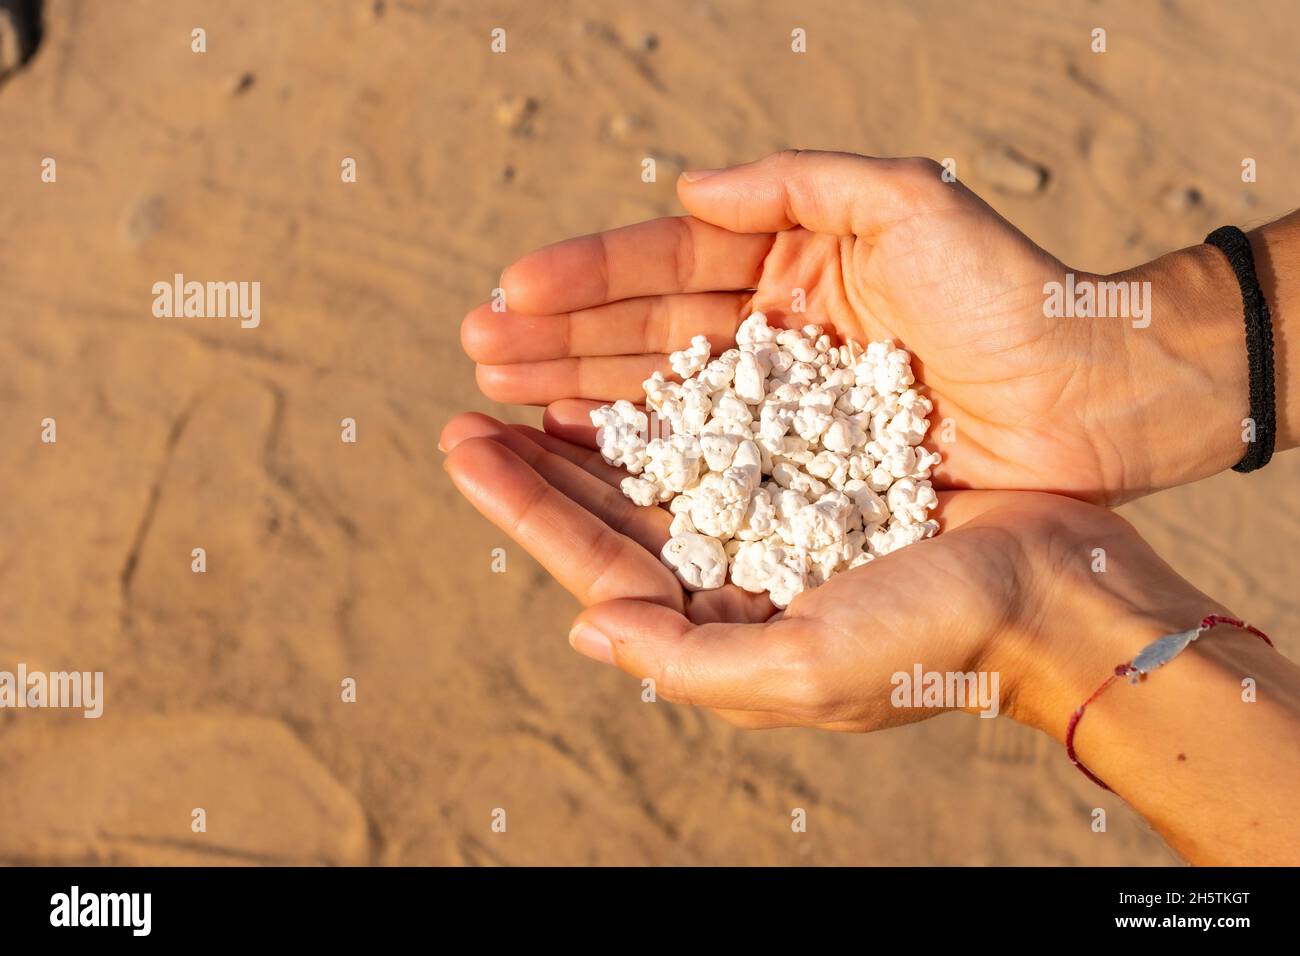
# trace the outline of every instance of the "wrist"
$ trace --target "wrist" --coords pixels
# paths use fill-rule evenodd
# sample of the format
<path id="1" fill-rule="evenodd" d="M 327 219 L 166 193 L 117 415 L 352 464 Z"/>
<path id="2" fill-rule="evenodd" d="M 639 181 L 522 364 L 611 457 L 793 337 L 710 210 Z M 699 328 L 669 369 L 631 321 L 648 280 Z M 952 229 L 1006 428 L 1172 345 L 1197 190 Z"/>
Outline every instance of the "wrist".
<path id="1" fill-rule="evenodd" d="M 1167 662 L 1143 676 L 1100 683 L 1086 708 L 1073 711 L 1072 753 L 1090 778 L 1122 796 L 1184 858 L 1195 864 L 1294 863 L 1299 836 L 1292 805 L 1300 780 L 1300 684 L 1297 669 L 1259 636 L 1228 624 L 1208 629 Z"/>
<path id="2" fill-rule="evenodd" d="M 1118 403 L 1116 453 L 1122 459 L 1119 501 L 1215 475 L 1237 463 L 1246 451 L 1243 420 L 1249 416 L 1249 376 L 1243 326 L 1241 294 L 1230 265 L 1218 249 L 1203 244 L 1174 252 L 1108 280 L 1147 283 L 1149 312 L 1144 323 L 1113 321 L 1110 329 L 1123 360 L 1118 365 L 1121 380 L 1113 385 L 1112 402 Z"/>
<path id="3" fill-rule="evenodd" d="M 1288 380 L 1300 361 L 1296 348 L 1297 331 L 1293 314 L 1300 296 L 1300 257 L 1296 251 L 1300 244 L 1300 214 L 1293 214 L 1247 233 L 1255 265 L 1256 276 L 1270 313 L 1274 348 L 1275 406 L 1277 421 L 1275 450 L 1279 452 L 1300 445 L 1300 389 L 1293 388 Z"/>
<path id="4" fill-rule="evenodd" d="M 1057 570 L 1029 625 L 1021 629 L 1014 652 L 1004 656 L 1010 660 L 1008 716 L 1044 732 L 1063 744 L 1071 714 L 1121 664 L 1131 661 L 1142 649 L 1158 638 L 1192 628 L 1208 613 L 1231 615 L 1228 610 L 1181 579 L 1147 548 L 1132 553 L 1110 545 L 1104 549 L 1114 564 L 1104 570 Z"/>
<path id="5" fill-rule="evenodd" d="M 1107 355 L 1120 354 L 1097 405 L 1104 409 L 1099 428 L 1112 445 L 1115 501 L 1207 477 L 1233 466 L 1245 455 L 1254 431 L 1248 427 L 1250 385 L 1241 288 L 1224 253 L 1204 243 L 1169 254 L 1128 272 L 1106 277 L 1107 281 L 1149 282 L 1148 315 L 1140 322 L 1111 321 L 1094 334 L 1106 338 Z M 1277 420 L 1276 451 L 1300 446 L 1300 389 L 1292 388 L 1287 376 L 1298 364 L 1294 313 L 1300 296 L 1300 214 L 1293 214 L 1248 233 L 1258 280 L 1272 319 Z"/>

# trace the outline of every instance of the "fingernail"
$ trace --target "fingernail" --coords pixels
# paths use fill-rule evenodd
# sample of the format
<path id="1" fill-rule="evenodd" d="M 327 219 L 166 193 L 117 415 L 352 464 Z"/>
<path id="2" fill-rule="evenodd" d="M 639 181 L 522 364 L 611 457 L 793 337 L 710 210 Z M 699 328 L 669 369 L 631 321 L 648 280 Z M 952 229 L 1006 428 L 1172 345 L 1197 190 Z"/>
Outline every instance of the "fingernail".
<path id="1" fill-rule="evenodd" d="M 445 454 L 447 450 L 444 446 L 440 440 L 437 442 L 437 447 L 439 451 Z"/>
<path id="2" fill-rule="evenodd" d="M 579 622 L 570 633 L 569 638 L 571 646 L 578 652 L 594 660 L 608 664 L 613 664 L 613 651 L 611 642 L 605 635 L 591 625 Z"/>
<path id="3" fill-rule="evenodd" d="M 710 169 L 685 171 L 680 175 L 688 182 L 696 182 L 704 179 L 723 171 L 723 167 Z"/>

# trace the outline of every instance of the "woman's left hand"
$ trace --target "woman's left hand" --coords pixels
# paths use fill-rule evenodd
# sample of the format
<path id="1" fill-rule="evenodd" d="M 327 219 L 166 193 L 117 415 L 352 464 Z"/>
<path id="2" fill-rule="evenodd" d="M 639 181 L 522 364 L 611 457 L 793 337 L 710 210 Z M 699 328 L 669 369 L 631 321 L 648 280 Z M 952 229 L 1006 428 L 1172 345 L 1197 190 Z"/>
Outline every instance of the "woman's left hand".
<path id="1" fill-rule="evenodd" d="M 1003 712 L 1054 731 L 1067 712 L 1058 699 L 1076 701 L 1090 680 L 1124 657 L 1103 642 L 1078 640 L 1085 621 L 1107 620 L 1106 633 L 1117 620 L 1142 616 L 1133 608 L 1194 606 L 1186 614 L 1203 615 L 1208 602 L 1169 570 L 1121 517 L 1071 499 L 1041 493 L 960 491 L 940 495 L 941 534 L 872 561 L 801 594 L 780 614 L 763 594 L 749 594 L 731 583 L 714 591 L 686 592 L 658 555 L 669 536 L 667 509 L 636 506 L 617 489 L 624 472 L 605 463 L 595 449 L 594 428 L 579 445 L 524 426 L 507 426 L 477 413 L 453 419 L 441 436 L 451 479 L 476 508 L 514 538 L 586 606 L 569 636 L 576 650 L 654 683 L 658 697 L 712 708 L 734 724 L 748 727 L 809 726 L 848 731 L 868 731 L 925 718 L 941 711 L 894 705 L 891 697 L 898 672 L 998 672 Z M 1098 552 L 1120 573 L 1093 573 Z M 1128 639 L 1134 651 L 1141 645 L 1143 630 Z"/>

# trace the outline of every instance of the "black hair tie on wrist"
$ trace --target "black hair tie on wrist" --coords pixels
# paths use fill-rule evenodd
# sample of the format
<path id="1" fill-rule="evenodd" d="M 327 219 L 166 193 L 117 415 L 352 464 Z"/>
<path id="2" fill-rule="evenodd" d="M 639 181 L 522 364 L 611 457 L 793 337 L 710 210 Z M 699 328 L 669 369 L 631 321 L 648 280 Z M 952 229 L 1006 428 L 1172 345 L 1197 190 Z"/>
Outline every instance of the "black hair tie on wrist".
<path id="1" fill-rule="evenodd" d="M 1206 237 L 1205 242 L 1218 248 L 1226 255 L 1239 284 L 1243 299 L 1249 378 L 1250 415 L 1255 429 L 1254 440 L 1233 470 L 1244 473 L 1262 468 L 1270 461 L 1275 447 L 1276 421 L 1273 330 L 1269 309 L 1256 275 L 1254 258 L 1248 238 L 1239 228 L 1229 225 L 1216 229 Z"/>

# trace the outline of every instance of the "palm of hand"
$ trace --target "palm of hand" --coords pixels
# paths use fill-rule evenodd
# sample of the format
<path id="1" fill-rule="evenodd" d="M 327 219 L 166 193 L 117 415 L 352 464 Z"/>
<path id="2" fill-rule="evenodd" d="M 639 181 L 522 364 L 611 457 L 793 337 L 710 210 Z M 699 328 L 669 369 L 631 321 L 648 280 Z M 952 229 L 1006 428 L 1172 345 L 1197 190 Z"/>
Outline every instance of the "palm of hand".
<path id="1" fill-rule="evenodd" d="M 930 439 L 946 460 L 935 480 L 939 486 L 1063 491 L 1085 498 L 1101 498 L 1102 466 L 1078 397 L 1087 386 L 1087 366 L 1079 361 L 1089 344 L 1079 340 L 1087 325 L 1044 316 L 1044 283 L 1060 279 L 1065 269 L 970 193 L 958 193 L 953 204 L 892 224 L 870 240 L 852 236 L 820 235 L 798 227 L 776 234 L 749 304 L 776 324 L 801 325 L 805 315 L 792 312 L 792 289 L 804 290 L 807 315 L 834 328 L 840 337 L 865 342 L 889 337 L 913 352 L 915 373 L 935 403 Z"/>
<path id="2" fill-rule="evenodd" d="M 761 177 L 727 193 L 701 194 L 711 181 L 680 184 L 679 193 L 694 217 L 657 220 L 557 244 L 519 260 L 502 278 L 510 307 L 504 315 L 482 306 L 466 317 L 463 336 L 485 394 L 500 401 L 552 405 L 547 427 L 565 438 L 584 427 L 591 400 L 642 399 L 640 384 L 654 369 L 668 371 L 665 352 L 685 346 L 693 334 L 708 334 L 716 352 L 733 344 L 739 319 L 757 308 L 777 324 L 796 325 L 811 319 L 859 342 L 891 338 L 913 352 L 915 373 L 935 403 L 931 441 L 946 459 L 934 475 L 937 487 L 1050 490 L 1098 501 L 1107 500 L 1100 430 L 1086 412 L 1095 364 L 1109 359 L 1105 342 L 1091 341 L 1093 325 L 1044 316 L 1044 283 L 1063 278 L 1064 268 L 959 183 L 944 183 L 935 164 L 813 156 L 817 163 L 848 163 L 848 173 L 800 185 L 799 158 L 771 160 L 726 172 Z M 855 188 L 852 177 L 866 175 L 867 183 Z"/>
<path id="3" fill-rule="evenodd" d="M 1085 408 L 1095 376 L 1090 364 L 1115 359 L 1090 326 L 1044 315 L 1044 283 L 1062 280 L 1065 269 L 960 185 L 941 182 L 935 164 L 826 154 L 781 154 L 755 164 L 678 182 L 687 217 L 657 220 L 549 246 L 515 263 L 501 279 L 509 309 L 484 306 L 468 315 L 461 333 L 485 395 L 500 402 L 548 405 L 544 433 L 471 414 L 452 420 L 443 435 L 449 474 L 473 504 L 523 546 L 587 607 L 571 637 L 577 648 L 656 682 L 664 697 L 709 706 L 744 727 L 801 724 L 862 731 L 929 715 L 889 707 L 888 675 L 919 663 L 928 670 L 967 671 L 1007 652 L 1000 638 L 1031 625 L 1063 575 L 1079 572 L 1081 557 L 1102 544 L 1134 569 L 1159 563 L 1122 519 L 1078 501 L 1012 491 L 951 491 L 941 495 L 941 535 L 873 561 L 798 597 L 784 613 L 734 586 L 688 595 L 658 557 L 671 521 L 662 508 L 637 508 L 616 489 L 622 473 L 600 460 L 587 414 L 596 401 L 642 397 L 641 382 L 698 333 L 708 335 L 715 353 L 732 345 L 739 319 L 757 309 L 779 324 L 802 325 L 806 316 L 857 342 L 892 338 L 912 352 L 917 376 L 935 402 L 931 439 L 947 460 L 935 474 L 936 487 L 1054 490 L 1106 501 L 1101 446 Z M 1149 601 L 1153 585 L 1141 572 L 1123 577 L 1128 602 Z M 586 643 L 591 625 L 614 643 Z M 1021 654 L 1034 641 L 1012 641 Z"/>
<path id="4" fill-rule="evenodd" d="M 591 429 L 584 444 L 566 442 L 539 431 L 471 414 L 454 419 L 443 433 L 449 474 L 467 498 L 535 557 L 590 610 L 587 615 L 608 631 L 633 636 L 620 642 L 615 662 L 640 677 L 652 677 L 665 698 L 709 706 L 741 726 L 809 725 L 841 730 L 869 730 L 930 715 L 889 706 L 890 675 L 919 663 L 928 671 L 969 671 L 982 665 L 998 637 L 1034 616 L 1047 580 L 1060 576 L 1060 553 L 1071 561 L 1088 552 L 1076 543 L 1085 540 L 1123 549 L 1128 525 L 1106 511 L 1052 496 L 1002 492 L 951 492 L 940 503 L 943 534 L 872 561 L 799 596 L 779 615 L 764 595 L 752 595 L 730 584 L 716 591 L 687 594 L 657 556 L 668 535 L 669 516 L 663 508 L 635 506 L 616 490 L 620 472 L 600 460 Z"/>

